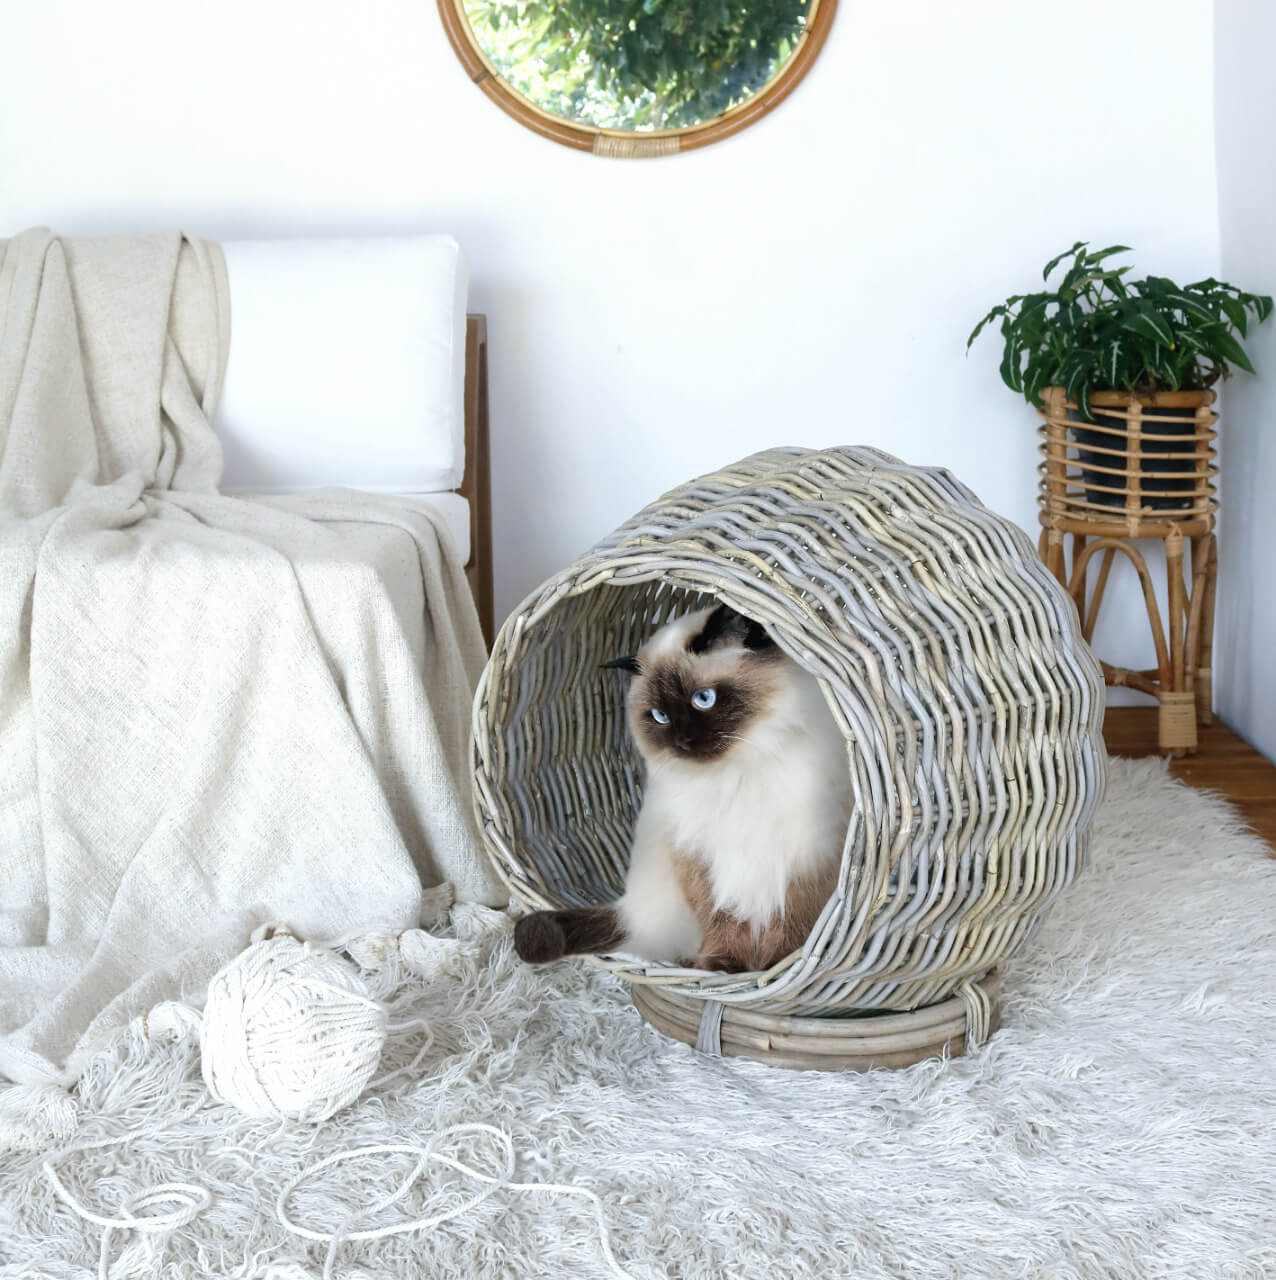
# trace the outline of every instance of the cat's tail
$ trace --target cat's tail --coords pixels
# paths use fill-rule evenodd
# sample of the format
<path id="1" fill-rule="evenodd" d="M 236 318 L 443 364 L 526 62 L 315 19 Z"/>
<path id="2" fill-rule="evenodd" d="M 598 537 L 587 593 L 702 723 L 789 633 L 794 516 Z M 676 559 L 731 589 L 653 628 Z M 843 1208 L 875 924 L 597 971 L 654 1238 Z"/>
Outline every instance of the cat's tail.
<path id="1" fill-rule="evenodd" d="M 516 952 L 523 961 L 536 964 L 553 961 L 572 954 L 601 954 L 620 949 L 626 935 L 619 913 L 614 906 L 538 911 L 519 920 L 513 933 Z"/>

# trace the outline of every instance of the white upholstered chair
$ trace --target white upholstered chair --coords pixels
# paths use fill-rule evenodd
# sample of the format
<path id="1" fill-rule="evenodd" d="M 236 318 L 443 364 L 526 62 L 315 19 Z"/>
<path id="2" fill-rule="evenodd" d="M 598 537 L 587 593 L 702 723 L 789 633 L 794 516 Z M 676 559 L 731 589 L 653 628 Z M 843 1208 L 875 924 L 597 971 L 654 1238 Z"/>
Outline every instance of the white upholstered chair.
<path id="1" fill-rule="evenodd" d="M 333 484 L 397 497 L 441 516 L 468 574 L 488 643 L 492 635 L 491 552 L 488 466 L 485 320 L 466 313 L 468 278 L 464 253 L 451 236 L 395 236 L 223 241 L 230 290 L 231 338 L 223 395 L 214 423 L 224 448 L 223 493 L 285 494 Z"/>

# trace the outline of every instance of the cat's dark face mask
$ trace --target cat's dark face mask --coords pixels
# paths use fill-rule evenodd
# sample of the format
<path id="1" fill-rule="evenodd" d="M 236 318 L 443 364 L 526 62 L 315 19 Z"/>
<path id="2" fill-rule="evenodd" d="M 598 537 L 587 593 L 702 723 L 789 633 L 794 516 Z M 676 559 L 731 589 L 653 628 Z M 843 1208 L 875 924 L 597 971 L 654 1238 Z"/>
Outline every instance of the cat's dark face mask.
<path id="1" fill-rule="evenodd" d="M 631 723 L 641 751 L 646 757 L 703 763 L 718 760 L 744 739 L 743 731 L 766 707 L 771 683 L 768 670 L 780 653 L 763 627 L 725 605 L 719 605 L 707 615 L 700 629 L 688 637 L 683 652 L 663 654 L 645 666 L 636 655 L 620 656 L 600 665 L 605 669 L 621 670 L 636 678 L 629 696 Z M 726 650 L 737 655 L 724 672 L 722 662 L 712 660 Z"/>
<path id="2" fill-rule="evenodd" d="M 683 657 L 658 661 L 634 686 L 631 707 L 634 726 L 645 755 L 677 759 L 685 763 L 703 763 L 719 760 L 742 738 L 742 733 L 759 710 L 760 692 L 744 671 L 735 676 L 710 680 L 696 670 L 696 663 Z"/>

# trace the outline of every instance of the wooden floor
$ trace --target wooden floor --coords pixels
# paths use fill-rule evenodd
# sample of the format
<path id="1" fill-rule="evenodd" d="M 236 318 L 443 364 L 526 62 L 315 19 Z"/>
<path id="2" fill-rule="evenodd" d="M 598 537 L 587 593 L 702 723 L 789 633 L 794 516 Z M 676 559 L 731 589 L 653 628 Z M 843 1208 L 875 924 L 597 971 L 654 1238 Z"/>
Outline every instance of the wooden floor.
<path id="1" fill-rule="evenodd" d="M 1276 854 L 1276 767 L 1222 722 L 1216 720 L 1212 725 L 1198 727 L 1199 748 L 1196 754 L 1171 761 L 1171 772 L 1190 785 L 1215 790 L 1229 797 Z M 1153 707 L 1108 707 L 1103 730 L 1110 754 L 1137 758 L 1157 754 L 1157 707 Z"/>

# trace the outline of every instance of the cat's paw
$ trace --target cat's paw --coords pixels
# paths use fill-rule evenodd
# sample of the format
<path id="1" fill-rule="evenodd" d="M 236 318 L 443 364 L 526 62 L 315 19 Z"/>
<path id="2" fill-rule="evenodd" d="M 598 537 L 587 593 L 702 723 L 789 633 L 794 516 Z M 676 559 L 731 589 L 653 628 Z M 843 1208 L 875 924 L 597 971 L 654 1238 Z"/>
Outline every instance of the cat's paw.
<path id="1" fill-rule="evenodd" d="M 567 936 L 555 913 L 550 911 L 539 911 L 524 917 L 517 922 L 514 931 L 514 946 L 519 957 L 525 962 L 535 964 L 545 963 L 560 959 L 567 953 Z"/>
<path id="2" fill-rule="evenodd" d="M 719 952 L 702 952 L 696 961 L 696 967 L 705 970 L 733 973 L 746 972 L 746 966 L 735 956 Z"/>

